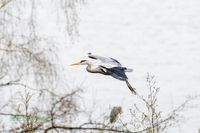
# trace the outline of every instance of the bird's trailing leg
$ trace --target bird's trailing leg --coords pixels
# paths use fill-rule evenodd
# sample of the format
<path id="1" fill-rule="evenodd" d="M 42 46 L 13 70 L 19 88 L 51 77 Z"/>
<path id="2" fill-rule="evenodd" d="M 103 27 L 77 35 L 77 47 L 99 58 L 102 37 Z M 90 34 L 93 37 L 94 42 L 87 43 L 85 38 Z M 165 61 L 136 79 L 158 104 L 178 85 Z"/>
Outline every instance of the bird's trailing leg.
<path id="1" fill-rule="evenodd" d="M 126 83 L 128 87 L 131 91 L 133 93 L 136 95 L 137 93 L 136 94 L 136 89 L 132 87 L 128 81 L 127 79 L 126 82 Z"/>

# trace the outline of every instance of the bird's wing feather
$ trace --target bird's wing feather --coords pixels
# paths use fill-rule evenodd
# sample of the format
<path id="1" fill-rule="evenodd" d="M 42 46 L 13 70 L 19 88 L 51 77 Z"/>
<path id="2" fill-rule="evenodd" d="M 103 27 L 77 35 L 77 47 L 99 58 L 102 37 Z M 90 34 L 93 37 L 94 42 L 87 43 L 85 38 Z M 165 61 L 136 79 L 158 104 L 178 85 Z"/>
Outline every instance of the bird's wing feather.
<path id="1" fill-rule="evenodd" d="M 108 73 L 113 77 L 119 80 L 120 80 L 124 81 L 128 79 L 124 71 L 124 68 L 122 67 L 112 67 L 114 68 L 109 68 L 107 69 L 107 73 Z"/>
<path id="2" fill-rule="evenodd" d="M 91 54 L 92 53 L 88 53 L 88 57 L 92 59 L 98 60 L 102 62 L 103 63 L 107 63 L 111 65 L 112 65 L 112 67 L 116 66 L 120 67 L 121 66 L 120 62 L 115 59 L 108 57 L 103 57 Z"/>

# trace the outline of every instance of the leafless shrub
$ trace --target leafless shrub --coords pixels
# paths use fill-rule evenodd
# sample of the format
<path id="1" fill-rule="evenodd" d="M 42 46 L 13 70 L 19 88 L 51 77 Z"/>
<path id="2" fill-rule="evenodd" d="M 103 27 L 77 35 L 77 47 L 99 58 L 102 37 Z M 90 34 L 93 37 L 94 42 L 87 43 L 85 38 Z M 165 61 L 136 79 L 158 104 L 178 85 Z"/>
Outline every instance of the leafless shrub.
<path id="1" fill-rule="evenodd" d="M 66 20 L 66 28 L 68 32 L 67 32 L 68 34 L 71 38 L 73 41 L 74 36 L 79 35 L 79 32 L 77 27 L 79 23 L 78 12 L 78 8 L 80 3 L 84 4 L 83 3 L 86 1 L 82 0 L 60 0 L 60 5 L 62 10 L 63 9 L 65 14 Z"/>
<path id="2" fill-rule="evenodd" d="M 71 122 L 78 110 L 76 99 L 77 94 L 80 90 L 69 89 L 61 79 L 62 73 L 60 70 L 57 54 L 57 46 L 51 38 L 41 36 L 38 34 L 37 19 L 37 11 L 38 1 L 33 0 L 29 1 L 19 0 L 1 0 L 0 3 L 0 89 L 1 93 L 5 93 L 9 91 L 13 92 L 5 97 L 0 105 L 0 112 L 2 129 L 6 132 L 32 132 L 44 129 L 50 125 L 53 125 L 59 121 Z M 80 2 L 78 1 L 65 0 L 67 1 L 57 1 L 57 3 L 61 5 L 66 2 L 65 7 L 62 8 L 66 14 L 67 27 L 67 31 L 71 37 L 73 32 L 78 29 L 71 27 L 72 26 L 76 27 L 78 18 L 76 11 L 76 4 Z M 14 120 L 18 120 L 12 125 L 11 124 L 13 121 L 5 118 L 8 116 L 12 116 Z M 41 117 L 47 118 L 49 120 L 41 120 Z M 75 19 L 72 14 L 76 14 Z M 10 124 L 5 124 L 8 120 Z M 26 93 L 23 93 L 24 89 Z M 59 91 L 61 90 L 65 93 Z M 72 19 L 74 20 L 67 20 Z"/>
<path id="3" fill-rule="evenodd" d="M 190 105 L 192 101 L 196 100 L 199 96 L 198 95 L 189 97 L 180 105 L 167 114 L 165 112 L 158 109 L 158 95 L 160 88 L 158 87 L 156 87 L 156 81 L 154 80 L 154 76 L 152 76 L 148 74 L 147 77 L 147 88 L 149 89 L 149 93 L 146 97 L 142 96 L 138 96 L 138 97 L 140 100 L 140 106 L 142 102 L 144 106 L 144 108 L 142 108 L 136 104 L 134 104 L 134 109 L 133 107 L 130 111 L 132 115 L 132 125 L 135 130 L 139 130 L 141 132 L 154 133 L 158 133 L 166 131 L 169 128 L 174 126 L 181 121 L 180 121 L 184 116 L 181 115 L 181 113 L 187 109 L 190 109 Z"/>
<path id="4" fill-rule="evenodd" d="M 56 126 L 54 125 L 71 125 L 71 124 L 77 116 L 79 111 L 78 104 L 76 103 L 76 99 L 80 90 L 80 89 L 75 90 L 71 93 L 67 92 L 66 93 L 62 95 L 58 95 L 54 92 L 46 91 L 46 89 L 44 93 L 51 93 L 45 100 L 41 101 L 37 101 L 37 100 L 41 100 L 40 96 L 38 92 L 32 92 L 28 91 L 25 89 L 24 93 L 21 91 L 17 92 L 14 98 L 13 96 L 10 100 L 1 110 L 0 116 L 2 117 L 1 121 L 6 123 L 5 115 L 6 116 L 10 116 L 8 121 L 10 121 L 8 125 L 4 124 L 6 127 L 4 131 L 9 132 L 33 132 L 46 131 L 44 130 L 51 128 Z"/>

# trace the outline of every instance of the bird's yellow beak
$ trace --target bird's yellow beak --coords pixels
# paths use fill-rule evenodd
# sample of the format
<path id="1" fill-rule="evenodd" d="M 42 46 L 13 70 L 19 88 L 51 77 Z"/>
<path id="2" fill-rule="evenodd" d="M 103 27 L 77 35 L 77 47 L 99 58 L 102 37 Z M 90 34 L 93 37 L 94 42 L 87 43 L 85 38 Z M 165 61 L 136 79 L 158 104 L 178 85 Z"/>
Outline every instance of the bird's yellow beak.
<path id="1" fill-rule="evenodd" d="M 72 64 L 69 65 L 71 66 L 80 65 L 80 61 Z"/>

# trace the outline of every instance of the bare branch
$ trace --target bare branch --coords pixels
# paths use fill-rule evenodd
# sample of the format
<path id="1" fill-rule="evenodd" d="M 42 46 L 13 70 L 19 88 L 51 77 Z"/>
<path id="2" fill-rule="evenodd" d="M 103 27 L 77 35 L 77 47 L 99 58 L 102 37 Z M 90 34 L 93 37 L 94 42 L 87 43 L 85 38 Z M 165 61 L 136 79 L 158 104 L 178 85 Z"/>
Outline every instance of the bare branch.
<path id="1" fill-rule="evenodd" d="M 8 4 L 13 0 L 4 0 L 6 1 L 1 1 L 0 5 L 1 3 L 0 8 L 1 9 L 3 8 Z"/>

